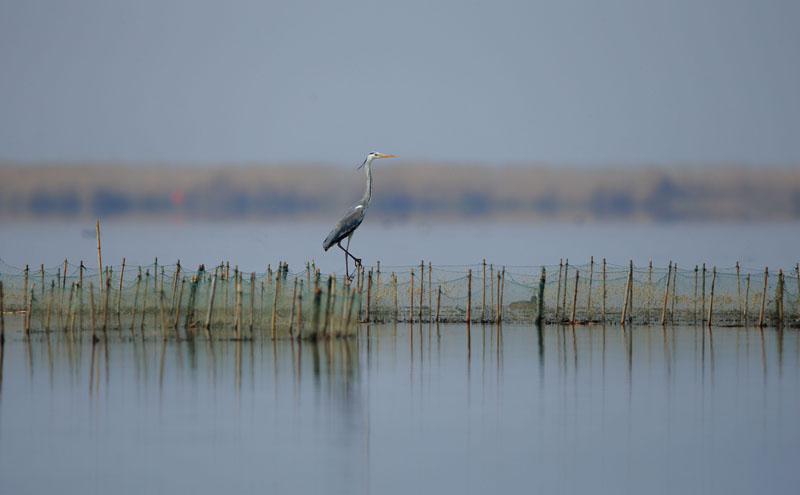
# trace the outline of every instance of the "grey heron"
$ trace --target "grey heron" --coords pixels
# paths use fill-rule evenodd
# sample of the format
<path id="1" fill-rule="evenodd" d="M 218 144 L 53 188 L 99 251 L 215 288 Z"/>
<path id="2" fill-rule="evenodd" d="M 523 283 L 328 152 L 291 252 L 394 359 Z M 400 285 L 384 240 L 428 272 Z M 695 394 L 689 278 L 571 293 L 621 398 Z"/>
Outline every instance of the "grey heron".
<path id="1" fill-rule="evenodd" d="M 346 275 L 349 280 L 349 257 L 353 258 L 357 269 L 361 264 L 361 259 L 356 257 L 349 252 L 350 241 L 354 232 L 360 225 L 365 217 L 366 211 L 370 204 L 372 195 L 372 185 L 371 164 L 374 159 L 392 157 L 395 155 L 370 152 L 358 169 L 365 168 L 366 174 L 366 190 L 361 200 L 355 205 L 349 208 L 337 222 L 323 243 L 323 249 L 326 251 L 335 244 L 344 251 L 346 264 Z M 347 237 L 347 247 L 343 247 L 341 243 Z"/>

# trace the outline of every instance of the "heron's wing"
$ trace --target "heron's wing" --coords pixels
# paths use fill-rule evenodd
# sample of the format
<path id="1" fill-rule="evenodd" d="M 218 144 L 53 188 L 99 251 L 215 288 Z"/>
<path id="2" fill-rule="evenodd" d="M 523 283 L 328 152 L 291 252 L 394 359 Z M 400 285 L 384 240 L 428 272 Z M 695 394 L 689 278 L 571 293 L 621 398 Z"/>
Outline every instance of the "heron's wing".
<path id="1" fill-rule="evenodd" d="M 336 224 L 323 243 L 324 250 L 328 250 L 332 246 L 352 233 L 362 222 L 365 215 L 364 209 L 361 205 L 357 205 L 347 210 L 343 216 Z"/>

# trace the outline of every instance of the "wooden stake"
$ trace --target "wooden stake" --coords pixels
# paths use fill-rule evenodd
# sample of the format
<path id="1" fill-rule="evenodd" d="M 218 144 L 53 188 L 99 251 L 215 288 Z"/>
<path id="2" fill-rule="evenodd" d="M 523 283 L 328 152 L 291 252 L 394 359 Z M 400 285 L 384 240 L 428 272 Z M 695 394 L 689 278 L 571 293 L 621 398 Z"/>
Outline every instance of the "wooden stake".
<path id="1" fill-rule="evenodd" d="M 630 291 L 630 273 L 626 275 L 626 281 L 624 289 L 624 295 L 622 311 L 621 317 L 620 321 L 621 325 L 625 325 L 626 318 L 627 314 L 628 302 Z"/>
<path id="2" fill-rule="evenodd" d="M 486 292 L 486 262 L 485 257 L 482 262 L 482 295 L 481 318 L 481 322 L 485 322 Z M 437 321 L 438 323 L 438 316 Z"/>
<path id="3" fill-rule="evenodd" d="M 678 266 L 676 262 L 673 267 L 672 276 L 673 276 L 672 283 L 672 293 L 670 315 L 670 320 L 674 325 L 674 318 L 675 310 L 674 310 L 676 298 L 677 278 L 677 274 Z"/>
<path id="4" fill-rule="evenodd" d="M 136 283 L 134 300 L 133 305 L 131 316 L 130 329 L 131 334 L 133 335 L 136 314 L 140 283 L 141 283 L 142 277 L 141 266 L 138 269 L 138 274 Z"/>
<path id="5" fill-rule="evenodd" d="M 45 327 L 45 331 L 48 332 L 50 328 L 51 312 L 54 296 L 55 280 L 51 280 L 50 294 L 48 301 L 46 319 Z M 1 308 L 0 311 L 1 313 Z"/>
<path id="6" fill-rule="evenodd" d="M 393 290 L 394 308 L 394 321 L 397 322 L 399 314 L 398 304 L 397 283 L 397 279 L 396 275 L 393 271 L 391 275 L 392 281 Z"/>
<path id="7" fill-rule="evenodd" d="M 410 323 L 413 324 L 413 320 L 414 292 L 414 272 L 412 268 L 410 275 L 410 309 L 409 313 Z"/>
<path id="8" fill-rule="evenodd" d="M 587 303 L 587 310 L 586 319 L 590 321 L 592 320 L 591 313 L 591 299 L 592 293 L 593 271 L 593 264 L 594 266 L 593 256 L 590 256 L 590 273 L 588 286 Z"/>
<path id="9" fill-rule="evenodd" d="M 370 268 L 367 278 L 367 296 L 366 307 L 365 322 L 369 323 L 370 321 L 371 292 L 372 278 L 372 271 Z M 424 268 L 424 264 L 420 265 L 425 269 Z M 421 313 L 420 316 L 421 318 Z"/>
<path id="10" fill-rule="evenodd" d="M 501 274 L 499 270 L 497 273 L 496 297 L 495 319 L 497 324 L 499 325 L 501 317 L 501 313 L 500 309 L 501 305 L 501 299 L 500 295 L 501 291 Z"/>
<path id="11" fill-rule="evenodd" d="M 100 234 L 99 219 L 96 222 L 96 243 L 98 259 L 98 275 L 100 295 L 102 296 L 104 286 L 102 274 L 103 268 L 101 256 L 101 245 Z"/>
<path id="12" fill-rule="evenodd" d="M 27 295 L 28 291 L 29 265 L 26 263 L 24 270 L 24 277 L 23 300 L 23 307 L 26 314 L 26 322 L 27 320 L 27 314 L 29 314 L 28 301 Z"/>
<path id="13" fill-rule="evenodd" d="M 698 297 L 697 299 L 698 277 L 698 265 L 695 265 L 694 272 L 694 288 L 693 303 L 694 307 L 693 312 L 693 320 L 696 324 L 697 318 L 697 303 Z"/>
<path id="14" fill-rule="evenodd" d="M 29 335 L 30 331 L 30 327 L 32 316 L 32 307 L 34 299 L 34 290 L 35 289 L 31 288 L 30 293 L 30 297 L 27 304 L 28 310 L 26 317 L 25 330 L 25 335 Z"/>
<path id="15" fill-rule="evenodd" d="M 505 283 L 504 285 L 505 277 L 505 266 L 502 267 L 501 283 L 500 292 L 500 296 L 499 300 L 500 300 L 499 308 L 498 308 L 502 319 L 502 315 L 504 296 L 504 289 Z"/>
<path id="16" fill-rule="evenodd" d="M 575 324 L 575 315 L 577 298 L 578 288 L 579 274 L 579 270 L 575 270 L 575 280 L 573 296 L 571 313 L 570 320 L 570 324 Z"/>
<path id="17" fill-rule="evenodd" d="M 471 322 L 471 280 L 472 270 L 468 268 L 467 281 L 468 286 L 467 295 L 466 320 L 467 323 Z"/>
<path id="18" fill-rule="evenodd" d="M 425 279 L 424 274 L 424 260 L 421 260 L 420 267 L 420 279 L 419 302 L 419 309 L 418 320 L 421 324 L 422 318 L 424 302 L 424 283 Z"/>
<path id="19" fill-rule="evenodd" d="M 651 259 L 649 262 L 647 284 L 647 293 L 648 297 L 647 310 L 647 321 L 649 326 L 651 321 L 652 299 L 653 292 L 652 281 L 652 277 L 653 263 Z"/>
<path id="20" fill-rule="evenodd" d="M 601 320 L 604 324 L 606 320 L 606 299 L 607 295 L 606 284 L 606 258 L 603 258 L 602 269 L 602 311 Z"/>
<path id="21" fill-rule="evenodd" d="M 437 298 L 436 317 L 437 324 L 440 320 L 440 309 L 441 295 L 442 291 L 441 289 L 441 285 L 439 285 L 438 288 Z"/>
<path id="22" fill-rule="evenodd" d="M 297 338 L 300 339 L 302 338 L 302 294 L 303 292 L 302 287 L 303 283 L 301 280 L 301 288 L 297 296 Z"/>
<path id="23" fill-rule="evenodd" d="M 91 312 L 91 322 L 92 342 L 96 342 L 98 339 L 96 335 L 96 322 L 94 301 L 93 290 L 93 285 L 90 281 L 89 286 L 90 312 Z"/>
<path id="24" fill-rule="evenodd" d="M 784 276 L 782 270 L 783 269 L 779 269 L 778 278 L 778 284 L 776 290 L 776 301 L 778 322 L 778 326 L 781 327 L 783 326 L 783 304 L 784 282 Z"/>
<path id="25" fill-rule="evenodd" d="M 63 330 L 64 332 L 68 331 L 70 323 L 70 317 L 72 305 L 72 301 L 75 284 L 76 283 L 72 282 L 70 291 L 68 299 L 67 310 L 66 318 L 65 318 Z"/>
<path id="26" fill-rule="evenodd" d="M 271 337 L 274 341 L 276 338 L 276 328 L 277 308 L 277 304 L 279 289 L 280 279 L 280 275 L 277 275 L 275 279 L 275 284 L 273 296 L 273 303 L 271 321 Z"/>
<path id="27" fill-rule="evenodd" d="M 142 339 L 144 336 L 145 320 L 147 305 L 147 296 L 149 284 L 149 278 L 150 276 L 149 269 L 146 269 L 145 274 L 145 279 L 143 292 L 142 303 L 140 330 L 142 333 Z"/>
<path id="28" fill-rule="evenodd" d="M 566 314 L 567 308 L 566 297 L 568 289 L 568 279 L 569 263 L 568 258 L 566 258 L 564 268 L 564 274 L 563 295 L 561 304 L 562 312 L 562 321 Z"/>
<path id="29" fill-rule="evenodd" d="M 744 324 L 748 326 L 748 316 L 749 300 L 750 278 L 750 274 L 746 274 L 746 284 L 745 297 L 744 304 L 745 302 L 744 311 Z"/>
<path id="30" fill-rule="evenodd" d="M 108 319 L 108 310 L 109 296 L 111 285 L 111 279 L 109 275 L 106 279 L 105 291 L 102 293 L 104 297 L 104 307 L 103 322 L 102 329 L 104 333 L 106 332 Z"/>
<path id="31" fill-rule="evenodd" d="M 741 298 L 740 275 L 740 268 L 739 263 L 737 260 L 736 265 L 737 292 L 738 314 L 737 322 L 741 325 L 742 317 L 742 302 Z"/>
<path id="32" fill-rule="evenodd" d="M 541 270 L 541 273 L 538 290 L 538 304 L 536 320 L 536 324 L 539 325 L 543 322 L 545 306 L 544 305 L 544 293 L 546 282 L 546 270 L 544 265 Z"/>
<path id="33" fill-rule="evenodd" d="M 289 332 L 290 336 L 293 336 L 293 328 L 294 322 L 295 308 L 297 293 L 297 277 L 295 276 L 293 281 L 292 302 L 290 315 L 289 322 Z"/>
<path id="34" fill-rule="evenodd" d="M 763 329 L 764 323 L 764 312 L 766 299 L 766 295 L 768 276 L 768 267 L 765 268 L 761 298 L 760 310 L 758 322 L 758 327 Z"/>
<path id="35" fill-rule="evenodd" d="M 716 273 L 716 269 L 715 265 L 712 269 L 712 277 L 710 295 L 708 316 L 708 320 L 707 324 L 709 328 L 712 326 L 713 304 L 714 302 L 714 294 Z"/>
<path id="36" fill-rule="evenodd" d="M 207 312 L 205 325 L 204 327 L 208 336 L 210 337 L 210 331 L 211 323 L 213 308 L 213 304 L 218 273 L 219 267 L 215 267 L 210 290 L 208 307 Z M 146 291 L 146 285 L 145 287 L 145 293 Z"/>
<path id="37" fill-rule="evenodd" d="M 559 268 L 557 288 L 556 295 L 556 300 L 555 317 L 556 321 L 560 321 L 559 318 L 560 310 L 561 288 L 561 283 L 563 267 L 563 257 L 559 262 Z"/>
<path id="38" fill-rule="evenodd" d="M 432 292 L 431 288 L 432 280 L 431 281 L 432 273 L 432 264 L 429 260 L 428 267 L 428 318 L 427 320 L 430 324 L 432 315 Z"/>
<path id="39" fill-rule="evenodd" d="M 662 311 L 660 322 L 663 327 L 665 322 L 668 297 L 672 271 L 672 263 L 670 260 L 668 267 L 668 273 L 666 278 L 666 282 L 663 302 Z"/>
<path id="40" fill-rule="evenodd" d="M 119 279 L 118 291 L 117 306 L 117 314 L 118 324 L 121 332 L 121 306 L 122 292 L 124 272 L 126 262 L 126 258 L 123 256 L 121 269 Z"/>
<path id="41" fill-rule="evenodd" d="M 701 319 L 705 320 L 706 314 L 706 271 L 707 273 L 706 267 L 704 262 L 702 265 L 701 294 Z M 702 321 L 703 324 L 706 321 Z"/>
<path id="42" fill-rule="evenodd" d="M 186 279 L 182 277 L 177 297 L 177 301 L 175 305 L 174 318 L 173 328 L 177 331 L 178 328 L 180 311 L 182 300 L 182 295 Z"/>

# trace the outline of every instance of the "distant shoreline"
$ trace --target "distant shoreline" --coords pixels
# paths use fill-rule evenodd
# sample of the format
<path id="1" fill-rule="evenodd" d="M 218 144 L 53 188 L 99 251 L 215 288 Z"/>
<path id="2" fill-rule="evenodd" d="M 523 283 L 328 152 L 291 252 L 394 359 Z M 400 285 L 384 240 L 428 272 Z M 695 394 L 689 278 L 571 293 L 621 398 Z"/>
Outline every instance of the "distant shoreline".
<path id="1" fill-rule="evenodd" d="M 411 221 L 421 219 L 484 219 L 502 221 L 581 220 L 662 221 L 695 220 L 777 221 L 800 220 L 800 172 L 797 167 L 717 165 L 708 167 L 668 166 L 628 167 L 488 166 L 397 162 L 374 168 L 374 197 L 370 215 L 394 221 Z M 320 165 L 232 165 L 214 166 L 102 165 L 54 164 L 38 165 L 0 164 L 0 221 L 19 220 L 97 218 L 160 218 L 173 214 L 187 220 L 236 219 L 314 221 L 333 210 L 339 213 L 360 197 L 364 183 L 364 172 Z"/>

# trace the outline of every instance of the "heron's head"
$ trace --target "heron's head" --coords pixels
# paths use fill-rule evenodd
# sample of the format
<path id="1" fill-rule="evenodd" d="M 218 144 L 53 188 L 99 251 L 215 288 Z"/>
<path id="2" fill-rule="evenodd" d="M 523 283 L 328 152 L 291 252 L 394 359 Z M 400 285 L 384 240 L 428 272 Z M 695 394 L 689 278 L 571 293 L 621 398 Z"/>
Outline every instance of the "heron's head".
<path id="1" fill-rule="evenodd" d="M 367 156 L 362 164 L 357 168 L 361 168 L 369 162 L 370 162 L 375 159 L 381 158 L 385 158 L 394 157 L 394 155 L 390 154 L 385 154 L 376 152 L 372 152 L 367 155 Z"/>

